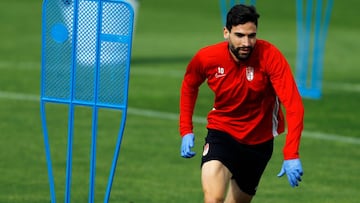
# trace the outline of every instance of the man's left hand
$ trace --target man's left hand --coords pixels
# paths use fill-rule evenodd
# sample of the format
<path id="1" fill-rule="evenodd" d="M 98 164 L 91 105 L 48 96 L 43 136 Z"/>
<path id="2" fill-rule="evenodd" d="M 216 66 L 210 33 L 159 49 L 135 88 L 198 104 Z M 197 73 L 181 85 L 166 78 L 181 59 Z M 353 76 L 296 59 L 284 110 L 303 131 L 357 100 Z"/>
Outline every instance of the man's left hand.
<path id="1" fill-rule="evenodd" d="M 292 187 L 298 186 L 298 182 L 302 181 L 301 180 L 301 176 L 303 175 L 303 171 L 300 159 L 293 159 L 289 160 L 284 160 L 280 173 L 276 176 L 281 177 L 285 174 L 287 175 L 288 179 L 289 182 Z"/>

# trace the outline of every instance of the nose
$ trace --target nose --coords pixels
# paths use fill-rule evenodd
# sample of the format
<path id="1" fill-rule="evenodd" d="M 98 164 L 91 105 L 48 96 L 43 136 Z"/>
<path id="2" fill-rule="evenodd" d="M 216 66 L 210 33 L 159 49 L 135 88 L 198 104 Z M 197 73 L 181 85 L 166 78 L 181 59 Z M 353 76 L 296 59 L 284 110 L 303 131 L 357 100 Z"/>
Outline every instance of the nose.
<path id="1" fill-rule="evenodd" d="M 248 36 L 244 36 L 243 38 L 242 36 L 242 45 L 247 47 L 248 46 L 250 45 L 250 38 Z"/>

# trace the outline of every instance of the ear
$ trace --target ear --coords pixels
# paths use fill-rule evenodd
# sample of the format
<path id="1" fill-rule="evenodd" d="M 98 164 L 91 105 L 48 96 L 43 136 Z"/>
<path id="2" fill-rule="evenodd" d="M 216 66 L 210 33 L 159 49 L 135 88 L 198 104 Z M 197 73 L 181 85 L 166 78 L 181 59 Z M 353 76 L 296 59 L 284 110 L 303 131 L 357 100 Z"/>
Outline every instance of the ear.
<path id="1" fill-rule="evenodd" d="M 224 40 L 225 38 L 226 40 L 229 39 L 230 32 L 229 31 L 225 26 L 223 29 Z"/>

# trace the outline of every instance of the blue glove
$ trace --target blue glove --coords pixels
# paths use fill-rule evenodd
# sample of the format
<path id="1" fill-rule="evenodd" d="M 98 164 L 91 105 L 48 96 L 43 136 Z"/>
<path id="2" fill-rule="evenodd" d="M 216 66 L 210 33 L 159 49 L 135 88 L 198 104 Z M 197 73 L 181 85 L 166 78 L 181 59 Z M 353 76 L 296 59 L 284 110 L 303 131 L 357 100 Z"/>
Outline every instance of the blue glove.
<path id="1" fill-rule="evenodd" d="M 195 152 L 191 151 L 191 147 L 192 149 L 194 146 L 194 142 L 195 138 L 193 133 L 189 133 L 184 136 L 183 136 L 182 140 L 181 149 L 181 156 L 185 158 L 193 158 L 191 157 L 195 156 Z"/>
<path id="2" fill-rule="evenodd" d="M 280 173 L 276 176 L 281 177 L 286 173 L 289 182 L 292 187 L 298 186 L 298 182 L 302 181 L 301 180 L 301 176 L 303 175 L 303 171 L 300 159 L 293 159 L 289 160 L 284 160 Z"/>

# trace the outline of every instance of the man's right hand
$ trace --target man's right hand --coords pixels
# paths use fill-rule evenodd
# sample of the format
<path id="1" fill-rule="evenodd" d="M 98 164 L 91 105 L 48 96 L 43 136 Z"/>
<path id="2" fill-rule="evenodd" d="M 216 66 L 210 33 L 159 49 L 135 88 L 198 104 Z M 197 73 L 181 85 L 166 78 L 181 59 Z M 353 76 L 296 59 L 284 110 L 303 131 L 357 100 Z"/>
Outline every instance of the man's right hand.
<path id="1" fill-rule="evenodd" d="M 194 147 L 194 145 L 195 137 L 193 133 L 188 133 L 182 137 L 182 142 L 180 152 L 181 150 L 181 156 L 184 158 L 190 158 L 194 157 L 196 153 L 190 149 Z"/>

